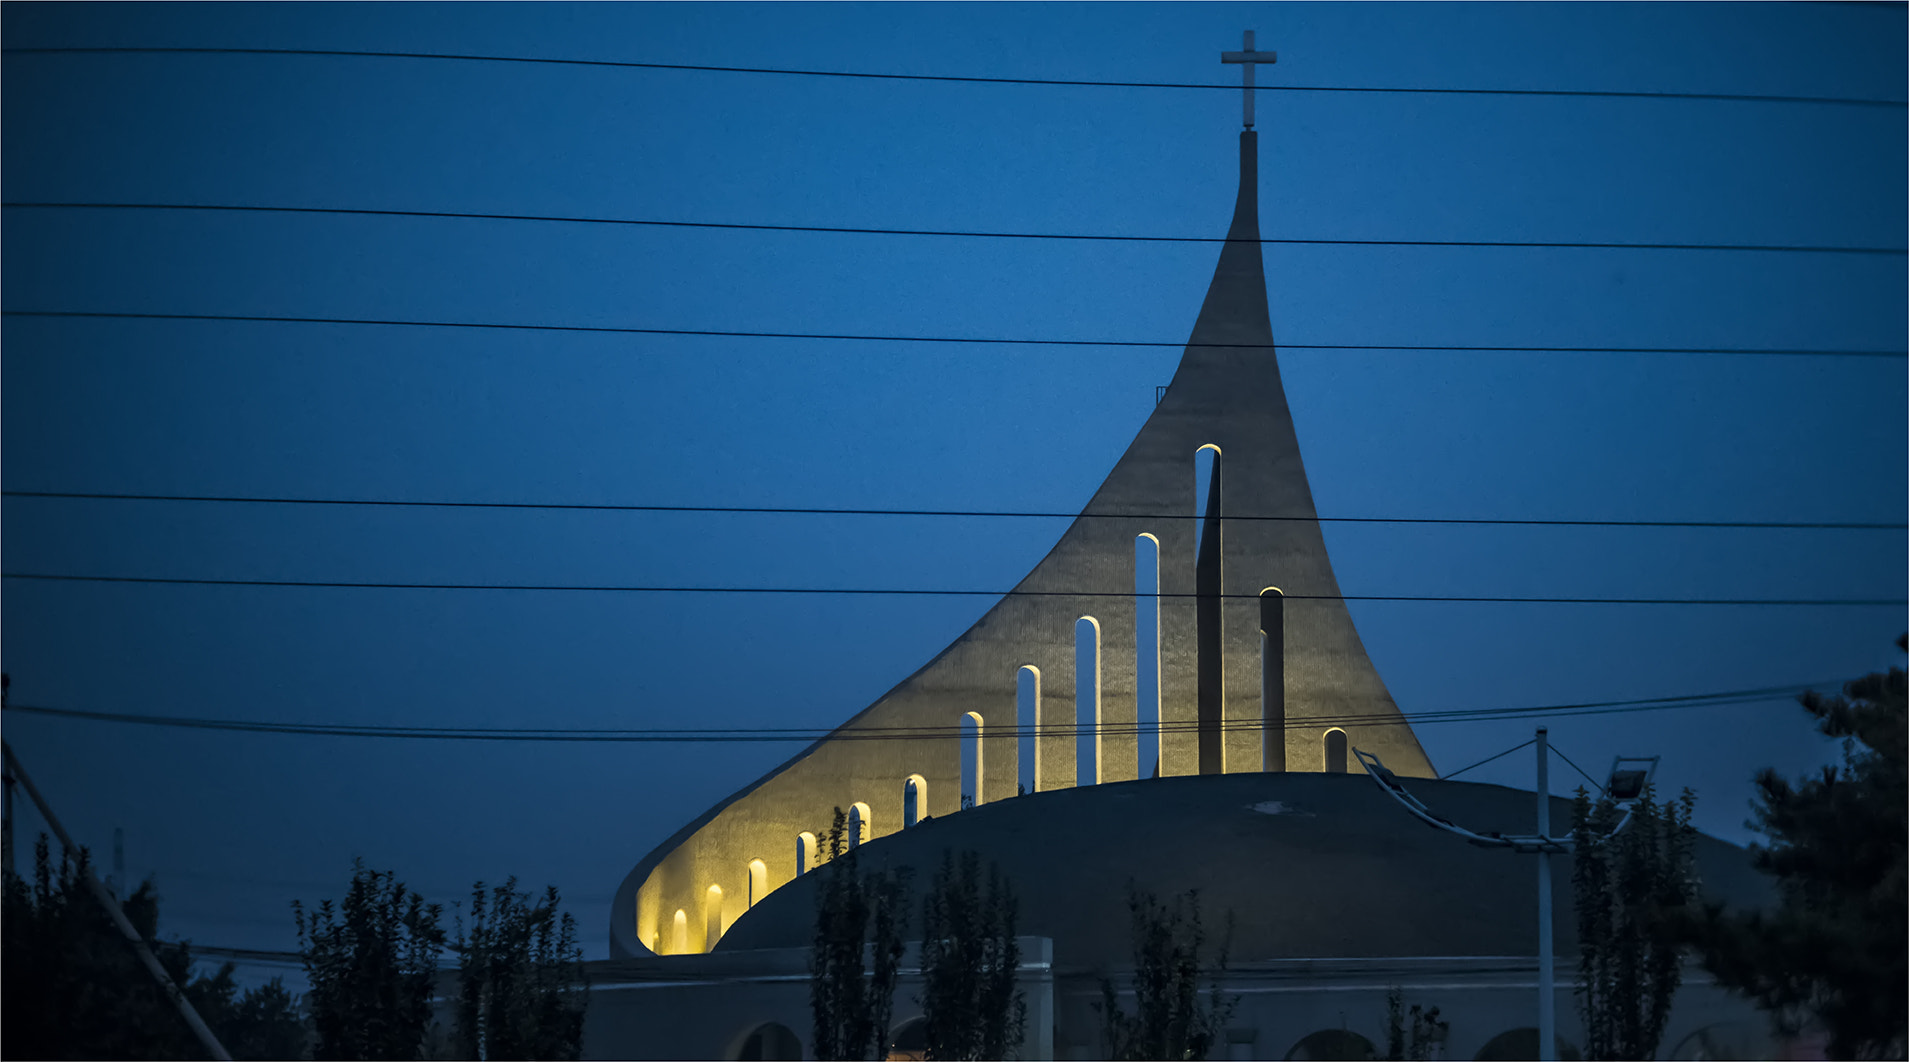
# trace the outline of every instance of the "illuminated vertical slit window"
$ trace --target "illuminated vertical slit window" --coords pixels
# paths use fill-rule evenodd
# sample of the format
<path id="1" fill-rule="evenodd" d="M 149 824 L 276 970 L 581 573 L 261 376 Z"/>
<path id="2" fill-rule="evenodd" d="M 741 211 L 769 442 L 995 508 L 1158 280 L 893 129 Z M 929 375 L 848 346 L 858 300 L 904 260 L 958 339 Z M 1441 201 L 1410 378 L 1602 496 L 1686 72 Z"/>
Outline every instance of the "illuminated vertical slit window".
<path id="1" fill-rule="evenodd" d="M 1136 682 L 1136 699 L 1138 734 L 1138 778 L 1158 778 L 1161 773 L 1161 673 L 1159 571 L 1160 542 L 1151 534 L 1142 532 L 1135 540 Z"/>
<path id="2" fill-rule="evenodd" d="M 796 865 L 795 874 L 798 878 L 812 868 L 816 855 L 816 847 L 817 839 L 813 833 L 804 831 L 798 835 L 796 843 Z"/>
<path id="3" fill-rule="evenodd" d="M 1083 616 L 1076 623 L 1076 786 L 1096 784 L 1100 779 L 1100 630 L 1098 622 L 1093 616 Z"/>
<path id="4" fill-rule="evenodd" d="M 689 951 L 688 934 L 688 919 L 686 911 L 682 909 L 677 909 L 673 917 L 670 945 L 670 954 L 684 954 Z"/>
<path id="5" fill-rule="evenodd" d="M 1287 770 L 1285 733 L 1286 727 L 1283 592 L 1275 587 L 1267 587 L 1260 592 L 1261 709 L 1262 771 L 1283 772 Z"/>
<path id="6" fill-rule="evenodd" d="M 926 800 L 926 781 L 919 775 L 912 775 L 905 781 L 903 799 L 903 829 L 912 827 L 920 820 Z"/>
<path id="7" fill-rule="evenodd" d="M 705 896 L 704 915 L 705 931 L 704 952 L 712 951 L 724 930 L 723 913 L 724 893 L 720 886 L 712 884 L 707 888 Z"/>
<path id="8" fill-rule="evenodd" d="M 1195 453 L 1195 545 L 1198 773 L 1217 774 L 1225 771 L 1223 731 L 1225 708 L 1223 669 L 1223 527 L 1221 518 L 1224 506 L 1221 453 L 1218 447 L 1207 443 Z"/>
<path id="9" fill-rule="evenodd" d="M 968 712 L 963 715 L 961 723 L 961 755 L 962 759 L 961 806 L 964 809 L 973 807 L 984 801 L 983 785 L 984 751 L 982 740 L 984 726 L 983 719 L 978 713 Z"/>
<path id="10" fill-rule="evenodd" d="M 1043 780 L 1038 753 L 1044 740 L 1037 735 L 1040 724 L 1040 671 L 1032 665 L 1024 665 L 1018 669 L 1016 725 L 1018 730 L 1018 782 L 1021 793 L 1033 793 L 1039 791 Z"/>
<path id="11" fill-rule="evenodd" d="M 750 860 L 748 867 L 748 876 L 749 888 L 746 907 L 751 908 L 768 893 L 768 870 L 765 862 L 760 859 Z"/>
<path id="12" fill-rule="evenodd" d="M 1346 732 L 1337 728 L 1327 730 L 1323 738 L 1324 754 L 1324 771 L 1328 773 L 1347 773 L 1348 769 L 1347 756 L 1348 740 Z"/>
<path id="13" fill-rule="evenodd" d="M 856 802 L 850 808 L 847 819 L 847 847 L 854 848 L 870 839 L 871 823 L 870 811 L 866 803 Z"/>

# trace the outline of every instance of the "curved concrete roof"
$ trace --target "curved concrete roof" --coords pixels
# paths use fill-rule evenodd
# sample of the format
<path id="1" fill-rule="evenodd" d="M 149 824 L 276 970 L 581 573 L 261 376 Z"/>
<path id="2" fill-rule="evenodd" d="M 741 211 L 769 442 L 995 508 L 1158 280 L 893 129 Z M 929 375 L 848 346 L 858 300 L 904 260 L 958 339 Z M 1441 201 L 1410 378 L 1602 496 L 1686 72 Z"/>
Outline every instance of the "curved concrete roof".
<path id="1" fill-rule="evenodd" d="M 1161 724 L 1159 774 L 1169 776 L 1325 770 L 1335 732 L 1378 754 L 1402 777 L 1435 773 L 1366 652 L 1331 569 L 1274 351 L 1258 226 L 1256 133 L 1240 134 L 1238 199 L 1210 286 L 1171 384 L 1084 510 L 1031 572 L 949 647 L 828 736 L 687 824 L 635 865 L 616 891 L 609 929 L 612 956 L 703 951 L 712 886 L 725 924 L 742 915 L 747 896 L 781 888 L 796 876 L 796 836 L 826 826 L 830 807 L 864 803 L 876 837 L 896 830 L 904 816 L 904 779 L 924 779 L 923 811 L 946 815 L 958 810 L 964 790 L 984 800 L 1015 791 L 1022 776 L 1017 731 L 1032 731 L 1033 788 L 1044 794 L 1076 784 L 1076 722 L 1097 726 L 1092 782 L 1120 783 L 1154 774 L 1154 765 L 1139 763 L 1142 705 L 1154 703 L 1139 660 L 1155 653 Z M 1141 535 L 1158 546 L 1158 641 L 1144 645 L 1135 590 Z M 978 785 L 964 783 L 959 740 L 901 740 L 939 729 L 952 736 L 970 713 L 983 723 Z M 1217 449 L 1205 511 L 1196 515 L 1198 453 Z M 1077 677 L 1079 620 L 1092 620 L 1093 670 Z M 1017 697 L 1024 671 L 1037 691 L 1028 714 Z M 667 931 L 681 912 L 687 933 Z"/>
<path id="2" fill-rule="evenodd" d="M 1016 797 L 938 818 L 863 845 L 858 858 L 863 868 L 913 867 L 917 904 L 947 850 L 973 849 L 999 864 L 1019 894 L 1019 934 L 1053 937 L 1056 964 L 1069 966 L 1129 963 L 1128 880 L 1163 897 L 1197 887 L 1210 939 L 1216 939 L 1229 909 L 1235 918 L 1230 961 L 1236 964 L 1271 959 L 1530 955 L 1535 952 L 1536 857 L 1477 847 L 1416 821 L 1362 774 L 1267 773 L 1176 777 L 1099 785 Z M 1535 826 L 1534 793 L 1474 783 L 1406 779 L 1407 788 L 1437 812 L 1469 828 L 1529 834 Z M 728 929 L 717 950 L 804 946 L 811 942 L 815 884 L 830 869 L 825 866 L 772 893 Z M 1763 905 L 1769 892 L 1743 849 L 1700 834 L 1694 855 L 1705 893 L 1734 905 Z M 1556 856 L 1553 867 L 1556 950 L 1576 953 L 1570 856 Z M 1553 797 L 1553 833 L 1564 833 L 1571 822 L 1570 800 Z"/>

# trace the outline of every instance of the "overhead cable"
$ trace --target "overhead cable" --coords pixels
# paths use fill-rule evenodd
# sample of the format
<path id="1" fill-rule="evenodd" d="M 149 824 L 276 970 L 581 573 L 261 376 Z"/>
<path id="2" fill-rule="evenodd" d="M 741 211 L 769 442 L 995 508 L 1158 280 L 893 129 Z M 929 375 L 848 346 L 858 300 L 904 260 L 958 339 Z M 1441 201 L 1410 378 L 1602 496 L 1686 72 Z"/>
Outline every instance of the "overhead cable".
<path id="1" fill-rule="evenodd" d="M 367 507 L 677 513 L 966 518 L 1177 520 L 1194 518 L 1188 513 L 1152 512 L 1097 512 L 740 506 L 718 506 L 321 498 L 309 497 L 163 494 L 100 492 L 4 490 L 0 497 L 47 499 Z M 1733 529 L 1909 530 L 1909 524 L 1898 522 L 1631 520 L 1589 519 L 1380 517 L 1241 514 L 1224 513 L 1221 519 L 1231 522 L 1300 522 L 1371 524 Z"/>
<path id="2" fill-rule="evenodd" d="M 1227 237 L 1048 233 L 1005 231 L 917 229 L 617 218 L 585 216 L 271 205 L 105 202 L 8 201 L 0 204 L 5 209 L 221 212 L 446 219 L 890 236 L 1201 244 L 1256 243 L 1265 245 L 1552 249 L 1757 252 L 1909 256 L 1909 248 L 1783 244 L 1725 244 L 1648 242 L 1425 240 L 1330 239 L 1322 238 L 1262 238 L 1238 241 Z"/>
<path id="3" fill-rule="evenodd" d="M 980 590 L 942 588 L 792 587 L 460 583 L 192 578 L 5 572 L 0 578 L 56 582 L 294 588 L 674 594 L 722 594 L 843 596 L 1042 597 L 1081 599 L 1131 599 L 1141 595 L 1120 591 Z M 1619 598 L 1419 595 L 1321 595 L 1296 593 L 1281 595 L 1288 601 L 1314 600 L 1376 602 L 1615 605 L 1635 606 L 1894 607 L 1909 605 L 1909 598 Z M 1192 592 L 1162 592 L 1151 596 L 1166 599 L 1218 598 L 1257 601 L 1261 595 L 1236 593 L 1205 595 Z"/>
<path id="4" fill-rule="evenodd" d="M 1532 738 L 1520 744 L 1473 763 L 1456 771 L 1441 775 L 1442 779 L 1449 780 L 1455 778 L 1459 775 L 1465 773 L 1529 746 L 1535 743 L 1536 739 Z"/>
<path id="5" fill-rule="evenodd" d="M 8 47 L 3 54 L 74 55 L 240 55 L 402 59 L 682 71 L 737 74 L 954 83 L 1108 88 L 1241 91 L 1241 84 L 1227 84 L 919 74 L 565 58 L 376 50 L 231 47 Z M 1903 101 L 1842 97 L 1765 94 L 1640 91 L 1273 85 L 1254 84 L 1244 88 L 1254 92 L 1400 94 L 1685 100 L 1832 105 L 1895 108 L 1909 106 Z"/>
<path id="6" fill-rule="evenodd" d="M 0 312 L 5 317 L 306 324 L 513 331 L 899 343 L 1144 348 L 1178 349 L 1192 345 L 1182 340 L 1123 340 L 901 335 L 727 330 L 350 317 L 8 309 Z M 1572 353 L 1821 356 L 1904 359 L 1909 351 L 1809 348 L 1567 346 L 1420 344 L 1335 344 L 1207 342 L 1197 346 L 1221 349 L 1541 353 Z"/>
<path id="7" fill-rule="evenodd" d="M 767 742 L 957 740 L 968 737 L 959 726 L 760 728 L 498 728 L 375 726 L 164 716 L 16 705 L 6 711 L 70 719 L 179 728 L 311 736 L 488 741 L 650 743 L 754 743 Z M 1763 703 L 1836 683 L 1807 683 L 1693 695 L 1485 709 L 1461 709 L 1419 712 L 1343 713 L 1288 719 L 1276 725 L 1262 720 L 1227 720 L 1212 729 L 1235 734 L 1273 729 L 1308 730 L 1320 727 L 1410 725 L 1565 717 Z M 1094 733 L 1110 736 L 1196 734 L 1203 729 L 1196 720 L 1168 720 L 1157 723 L 990 725 L 984 728 L 982 740 L 1034 737 L 1062 738 Z"/>

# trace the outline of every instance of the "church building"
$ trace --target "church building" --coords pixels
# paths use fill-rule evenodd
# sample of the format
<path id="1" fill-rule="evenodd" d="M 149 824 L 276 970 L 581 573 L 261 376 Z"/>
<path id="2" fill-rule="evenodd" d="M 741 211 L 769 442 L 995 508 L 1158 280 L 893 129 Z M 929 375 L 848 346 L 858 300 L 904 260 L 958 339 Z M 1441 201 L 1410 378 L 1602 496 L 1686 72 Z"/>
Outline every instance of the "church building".
<path id="1" fill-rule="evenodd" d="M 1537 1049 L 1537 896 L 1533 858 L 1474 846 L 1415 820 L 1362 770 L 1354 750 L 1376 756 L 1417 799 L 1476 832 L 1532 833 L 1534 793 L 1440 779 L 1363 647 L 1330 565 L 1277 363 L 1260 242 L 1256 144 L 1249 88 L 1236 201 L 1211 283 L 1172 381 L 1089 503 L 1037 566 L 951 645 L 831 733 L 688 823 L 634 865 L 613 899 L 609 961 L 591 964 L 586 1058 L 810 1058 L 809 961 L 819 840 L 841 807 L 866 869 L 913 867 L 918 898 L 947 851 L 973 850 L 999 866 L 1018 892 L 1027 1058 L 1105 1058 L 1097 1011 L 1102 976 L 1120 984 L 1131 971 L 1129 884 L 1166 898 L 1197 888 L 1211 948 L 1231 921 L 1224 992 L 1239 999 L 1214 1058 L 1366 1058 L 1386 1047 L 1386 994 L 1438 1010 L 1450 1025 L 1441 1058 L 1533 1058 Z M 1689 967 L 1660 1050 L 1677 1058 L 1755 1057 L 1770 1050 L 1758 1014 Z M 1557 855 L 1552 879 L 1558 1049 L 1570 1058 L 1582 1039 L 1570 991 L 1577 953 L 1569 855 Z M 1705 893 L 1736 906 L 1762 903 L 1765 891 L 1740 848 L 1700 836 L 1695 857 Z M 920 983 L 910 948 L 894 998 L 894 1041 L 905 1054 Z M 1274 57 L 1252 49 L 1224 54 L 1247 70 Z M 1552 800 L 1553 833 L 1570 824 L 1569 801 Z"/>

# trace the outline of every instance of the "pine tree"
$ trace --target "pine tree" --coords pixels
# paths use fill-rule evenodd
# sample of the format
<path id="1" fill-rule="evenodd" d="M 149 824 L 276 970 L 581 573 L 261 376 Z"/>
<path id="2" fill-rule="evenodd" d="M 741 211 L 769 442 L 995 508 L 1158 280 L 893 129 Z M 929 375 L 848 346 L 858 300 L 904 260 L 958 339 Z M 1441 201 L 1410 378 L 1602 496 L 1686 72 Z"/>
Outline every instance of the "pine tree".
<path id="1" fill-rule="evenodd" d="M 1227 944 L 1222 940 L 1213 968 L 1203 968 L 1200 953 L 1206 942 L 1196 889 L 1174 898 L 1170 906 L 1161 904 L 1153 894 L 1129 886 L 1133 937 L 1135 1014 L 1127 1015 L 1120 1006 L 1114 981 L 1103 977 L 1101 1011 L 1107 1057 L 1115 1059 L 1204 1059 L 1213 1050 L 1239 999 L 1222 995 L 1219 982 L 1226 968 Z M 1201 1001 L 1199 983 L 1203 978 L 1211 982 L 1206 1001 Z"/>
<path id="2" fill-rule="evenodd" d="M 978 853 L 965 850 L 958 859 L 948 852 L 924 902 L 921 962 L 923 985 L 922 1004 L 928 1057 L 935 1060 L 1002 1059 L 1017 1054 L 1025 1028 L 1025 999 L 1014 986 L 1020 955 L 1015 935 L 1019 905 L 1009 883 L 992 863 L 983 892 Z"/>
<path id="3" fill-rule="evenodd" d="M 0 1056 L 15 1058 L 203 1058 L 205 1049 L 86 883 L 90 861 L 87 852 L 63 853 L 56 867 L 44 834 L 36 843 L 32 884 L 9 872 L 4 891 L 5 946 L 0 964 Z M 211 975 L 193 976 L 190 943 L 158 940 L 159 897 L 151 881 L 144 882 L 120 902 L 127 919 L 149 943 L 156 958 L 230 1054 L 237 1059 L 299 1057 L 307 1037 L 293 997 L 278 980 L 239 993 L 230 962 Z"/>
<path id="4" fill-rule="evenodd" d="M 533 903 L 512 878 L 486 893 L 481 881 L 473 887 L 469 928 L 462 926 L 453 948 L 460 956 L 460 984 L 456 1044 L 463 1057 L 491 1059 L 575 1059 L 580 1057 L 587 992 L 573 916 L 558 911 L 559 897 L 554 885 L 547 889 L 541 902 Z"/>
<path id="5" fill-rule="evenodd" d="M 308 997 L 315 1034 L 314 1057 L 320 1059 L 411 1059 L 419 1056 L 430 1019 L 437 961 L 446 936 L 438 926 L 442 908 L 407 890 L 391 871 L 368 871 L 360 860 L 354 860 L 354 876 L 344 899 L 337 905 L 326 899 L 309 916 L 300 902 L 292 903 L 301 956 L 310 984 Z"/>
<path id="6" fill-rule="evenodd" d="M 1671 918 L 1696 899 L 1697 886 L 1692 863 L 1694 794 L 1687 788 L 1676 803 L 1659 804 L 1649 785 L 1631 806 L 1623 828 L 1613 833 L 1626 812 L 1607 797 L 1593 803 L 1581 786 L 1574 801 L 1573 883 L 1580 951 L 1577 998 L 1586 1033 L 1586 1057 L 1593 1059 L 1654 1058 L 1682 977 L 1682 946 Z"/>
<path id="7" fill-rule="evenodd" d="M 1768 768 L 1758 774 L 1753 826 L 1768 842 L 1751 846 L 1754 865 L 1777 880 L 1778 902 L 1773 910 L 1730 913 L 1713 904 L 1682 927 L 1718 983 L 1750 997 L 1772 1014 L 1778 1034 L 1794 1037 L 1813 1027 L 1827 1034 L 1831 1058 L 1904 1058 L 1906 1000 L 1909 996 L 1909 964 L 1903 943 L 1909 932 L 1909 896 L 1905 890 L 1905 849 L 1909 832 L 1909 787 L 1905 767 L 1905 672 L 1896 666 L 1846 683 L 1840 697 L 1804 693 L 1799 700 L 1824 735 L 1843 739 L 1843 765 L 1793 783 Z M 1908 635 L 1896 647 L 1909 651 Z"/>
<path id="8" fill-rule="evenodd" d="M 837 807 L 823 849 L 828 864 L 818 869 L 816 929 L 810 959 L 813 1030 L 812 1052 L 818 1060 L 862 1059 L 883 1054 L 906 927 L 907 873 L 861 875 L 858 865 L 858 848 L 845 847 L 846 815 Z M 872 970 L 864 963 L 865 952 L 872 952 Z"/>

